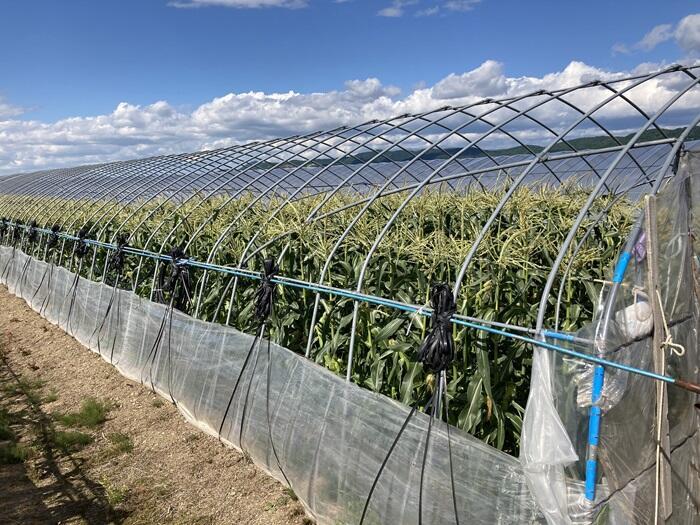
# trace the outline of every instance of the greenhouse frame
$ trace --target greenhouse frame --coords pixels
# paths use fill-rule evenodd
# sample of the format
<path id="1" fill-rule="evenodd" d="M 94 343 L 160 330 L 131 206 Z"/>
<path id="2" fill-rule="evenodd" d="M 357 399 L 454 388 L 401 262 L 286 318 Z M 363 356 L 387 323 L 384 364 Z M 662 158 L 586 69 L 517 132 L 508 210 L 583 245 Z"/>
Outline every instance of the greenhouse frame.
<path id="1" fill-rule="evenodd" d="M 172 401 L 192 424 L 250 455 L 254 462 L 292 489 L 318 523 L 412 524 L 491 523 L 609 524 L 700 523 L 699 297 L 700 159 L 700 66 L 673 65 L 661 70 L 551 90 L 539 90 L 279 139 L 275 138 L 213 150 L 18 174 L 0 178 L 0 281 L 42 315 L 132 378 Z"/>

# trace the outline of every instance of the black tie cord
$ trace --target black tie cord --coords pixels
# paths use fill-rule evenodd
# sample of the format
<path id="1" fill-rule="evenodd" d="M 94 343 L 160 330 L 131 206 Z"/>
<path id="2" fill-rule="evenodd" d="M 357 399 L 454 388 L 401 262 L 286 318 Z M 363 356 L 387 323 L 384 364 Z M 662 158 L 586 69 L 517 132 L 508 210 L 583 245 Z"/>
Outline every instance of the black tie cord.
<path id="1" fill-rule="evenodd" d="M 417 360 L 423 364 L 425 370 L 432 373 L 437 374 L 448 368 L 454 358 L 454 343 L 452 335 L 452 328 L 451 319 L 455 312 L 456 307 L 451 289 L 445 282 L 432 285 L 430 297 L 433 310 L 431 318 L 431 327 L 418 352 Z"/>
<path id="2" fill-rule="evenodd" d="M 20 276 L 19 283 L 19 295 L 22 296 L 22 289 L 25 283 L 26 283 L 26 279 L 30 265 L 31 265 L 32 257 L 31 253 L 27 253 L 27 259 L 23 266 Z M 37 233 L 36 229 L 37 223 L 33 220 L 30 224 L 27 233 L 26 239 L 29 245 L 33 245 L 37 237 Z M 33 250 L 28 250 L 26 251 L 30 252 Z"/>
<path id="3" fill-rule="evenodd" d="M 82 227 L 77 234 L 78 239 L 73 254 L 78 261 L 78 267 L 76 270 L 74 278 L 69 291 L 70 298 L 69 308 L 66 320 L 67 331 L 72 335 L 74 335 L 72 327 L 72 315 L 76 299 L 80 277 L 80 273 L 82 268 L 83 259 L 87 253 L 88 249 L 88 245 L 85 240 L 87 233 L 86 227 Z"/>
<path id="4" fill-rule="evenodd" d="M 10 241 L 14 249 L 16 246 L 19 235 L 18 234 L 20 228 L 22 224 L 22 222 L 18 220 L 16 220 L 14 226 L 11 227 L 10 232 L 10 237 L 11 235 Z"/>
<path id="5" fill-rule="evenodd" d="M 88 249 L 88 245 L 85 240 L 87 233 L 85 226 L 79 230 L 77 234 L 78 240 L 74 252 L 75 257 L 79 260 L 83 259 L 87 253 Z"/>
<path id="6" fill-rule="evenodd" d="M 114 334 L 111 345 L 110 356 L 110 363 L 113 363 L 113 356 L 117 338 L 120 332 L 119 327 L 121 320 L 120 309 L 119 284 L 123 271 L 125 260 L 125 248 L 128 247 L 128 234 L 122 233 L 117 236 L 117 249 L 107 258 L 105 270 L 107 274 L 112 269 L 116 275 L 111 295 L 103 318 L 99 326 L 95 328 L 90 338 L 90 342 L 97 334 L 97 342 L 98 352 L 102 356 L 101 342 L 102 332 L 111 313 L 115 302 L 117 303 L 116 312 L 117 317 L 116 322 L 117 327 L 113 330 Z"/>
<path id="7" fill-rule="evenodd" d="M 54 268 L 54 262 L 56 255 L 54 249 L 58 243 L 60 227 L 56 223 L 52 227 L 48 236 L 46 247 L 46 252 L 52 257 L 43 274 L 39 284 L 32 297 L 31 301 L 32 303 L 46 281 L 46 294 L 39 309 L 40 315 L 44 315 L 46 308 L 48 307 L 51 295 L 51 287 Z"/>
<path id="8" fill-rule="evenodd" d="M 190 281 L 189 270 L 185 263 L 189 259 L 180 245 L 171 249 L 169 253 L 170 259 L 167 264 L 162 264 L 159 271 L 158 278 L 158 289 L 156 293 L 156 298 L 160 303 L 167 304 L 171 304 L 175 308 L 179 310 L 184 311 L 190 302 Z"/>
<path id="9" fill-rule="evenodd" d="M 272 281 L 279 271 L 279 267 L 274 260 L 269 258 L 264 260 L 264 272 L 261 283 L 257 289 L 255 295 L 255 316 L 261 323 L 265 322 L 271 313 L 276 294 L 276 290 L 275 285 Z"/>
<path id="10" fill-rule="evenodd" d="M 3 280 L 7 278 L 9 274 L 11 267 L 11 263 L 14 261 L 16 249 L 17 233 L 19 222 L 15 220 L 15 224 L 8 227 L 9 244 L 12 246 L 12 251 L 11 256 L 6 263 L 2 271 L 2 278 Z"/>
<path id="11" fill-rule="evenodd" d="M 220 440 L 223 428 L 242 378 L 251 359 L 253 351 L 257 349 L 252 370 L 249 379 L 243 406 L 239 430 L 239 446 L 243 451 L 243 434 L 249 396 L 253 379 L 257 366 L 259 355 L 259 342 L 264 335 L 268 319 L 272 312 L 276 295 L 276 286 L 273 280 L 279 271 L 279 267 L 273 259 L 268 258 L 263 261 L 264 271 L 261 282 L 255 293 L 255 317 L 261 323 L 247 354 L 240 372 L 235 383 L 219 427 L 219 438 Z M 272 421 L 270 415 L 270 396 L 271 364 L 270 339 L 267 343 L 266 384 L 266 415 L 268 426 L 268 437 L 275 460 L 282 475 L 291 489 L 292 485 L 281 464 L 272 435 Z"/>
<path id="12" fill-rule="evenodd" d="M 177 404 L 172 392 L 171 341 L 173 309 L 184 310 L 190 301 L 189 284 L 189 272 L 185 264 L 188 259 L 181 246 L 175 246 L 169 251 L 170 262 L 161 265 L 158 275 L 158 289 L 156 293 L 156 301 L 167 305 L 153 344 L 146 358 L 148 365 L 148 374 L 152 391 L 155 393 L 155 384 L 153 380 L 153 370 L 167 326 L 168 331 L 167 342 L 167 388 L 172 403 Z M 141 375 L 141 384 L 146 380 L 144 374 L 146 367 L 145 363 Z"/>
<path id="13" fill-rule="evenodd" d="M 272 259 L 265 259 L 263 263 L 264 271 L 261 283 L 257 289 L 254 296 L 255 306 L 255 317 L 260 323 L 254 339 L 248 351 L 242 367 L 230 396 L 218 430 L 219 439 L 221 439 L 221 434 L 241 379 L 247 367 L 254 349 L 258 346 L 257 344 L 264 333 L 267 319 L 271 312 L 275 295 L 274 285 L 271 281 L 275 274 L 280 270 Z M 241 423 L 241 435 L 239 438 L 239 446 L 242 435 L 242 429 L 243 425 Z"/>
<path id="14" fill-rule="evenodd" d="M 58 224 L 54 224 L 51 229 L 47 242 L 47 250 L 50 251 L 54 249 L 58 243 L 60 228 Z"/>
<path id="15" fill-rule="evenodd" d="M 107 262 L 108 270 L 114 270 L 119 275 L 121 274 L 124 267 L 125 257 L 125 248 L 128 247 L 128 236 L 124 233 L 120 233 L 117 239 L 117 247 L 114 253 L 109 258 Z"/>
<path id="16" fill-rule="evenodd" d="M 446 372 L 454 358 L 454 344 L 451 319 L 456 311 L 456 307 L 451 288 L 445 283 L 432 284 L 430 296 L 433 312 L 431 318 L 431 327 L 421 345 L 417 354 L 417 360 L 423 364 L 424 370 L 436 375 L 437 380 L 431 397 L 424 409 L 426 413 L 430 414 L 422 458 L 419 487 L 418 504 L 418 524 L 422 525 L 423 497 L 424 477 L 434 416 L 441 417 L 438 406 L 443 395 L 446 408 L 448 408 L 448 400 L 445 376 Z M 371 487 L 364 506 L 359 525 L 363 525 L 371 499 L 382 473 L 402 435 L 417 410 L 414 406 L 409 413 L 391 445 Z M 449 427 L 447 422 L 447 432 L 450 476 L 455 523 L 459 525 L 454 479 Z"/>
<path id="17" fill-rule="evenodd" d="M 27 241 L 31 244 L 35 242 L 37 238 L 37 229 L 36 231 L 37 224 L 35 220 L 34 220 L 30 223 L 27 235 Z"/>

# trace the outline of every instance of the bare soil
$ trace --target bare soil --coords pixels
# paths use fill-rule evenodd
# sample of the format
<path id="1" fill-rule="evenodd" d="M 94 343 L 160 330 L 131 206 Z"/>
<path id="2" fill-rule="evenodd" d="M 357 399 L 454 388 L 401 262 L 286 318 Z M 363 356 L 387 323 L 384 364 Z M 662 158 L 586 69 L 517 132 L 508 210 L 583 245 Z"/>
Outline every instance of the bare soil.
<path id="1" fill-rule="evenodd" d="M 138 524 L 163 523 L 299 525 L 311 523 L 293 494 L 258 469 L 243 455 L 187 424 L 175 407 L 147 389 L 124 378 L 111 366 L 58 328 L 43 319 L 19 299 L 0 286 L 0 407 L 11 416 L 15 439 L 30 452 L 26 461 L 14 464 L 0 464 L 0 523 L 16 524 L 78 523 L 98 524 L 111 523 Z M 78 411 L 88 397 L 110 405 L 106 421 L 95 428 L 65 428 L 58 415 Z M 89 435 L 93 442 L 79 450 L 67 451 L 55 444 L 56 432 L 74 431 Z M 116 435 L 131 443 L 133 448 L 116 446 Z"/>

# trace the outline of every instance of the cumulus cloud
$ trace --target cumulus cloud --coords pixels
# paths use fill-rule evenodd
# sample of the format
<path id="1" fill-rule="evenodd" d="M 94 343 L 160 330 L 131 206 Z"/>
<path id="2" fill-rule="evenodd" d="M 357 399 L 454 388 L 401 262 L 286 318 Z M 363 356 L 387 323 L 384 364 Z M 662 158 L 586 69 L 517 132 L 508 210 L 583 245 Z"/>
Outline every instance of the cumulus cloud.
<path id="1" fill-rule="evenodd" d="M 437 83 L 432 90 L 433 98 L 446 100 L 465 97 L 477 93 L 483 97 L 493 97 L 504 93 L 507 88 L 507 80 L 503 73 L 503 67 L 501 63 L 491 60 L 487 60 L 477 68 L 459 75 L 452 74 Z"/>
<path id="2" fill-rule="evenodd" d="M 540 90 L 554 90 L 600 79 L 611 80 L 660 68 L 658 64 L 643 64 L 631 71 L 607 71 L 579 62 L 572 62 L 562 70 L 535 77 L 508 75 L 502 63 L 490 60 L 469 71 L 449 75 L 431 86 L 421 85 L 406 93 L 375 78 L 348 81 L 338 90 L 313 93 L 286 92 L 282 93 L 248 92 L 227 94 L 205 102 L 192 110 L 184 110 L 161 100 L 147 106 L 121 102 L 112 112 L 101 115 L 69 118 L 53 122 L 43 122 L 22 118 L 22 110 L 0 99 L 0 174 L 208 149 L 311 132 L 409 113 L 419 113 L 450 105 L 454 106 L 470 104 L 487 97 L 513 97 Z M 689 82 L 688 76 L 679 74 L 650 81 L 628 93 L 630 98 L 649 114 L 653 114 L 676 92 Z M 631 119 L 640 117 L 630 106 L 622 102 L 607 106 L 604 114 L 596 113 L 596 117 L 615 129 L 628 130 Z M 578 116 L 564 103 L 547 103 L 534 114 L 558 130 Z M 611 94 L 602 87 L 568 95 L 567 100 L 584 109 L 590 108 Z M 700 105 L 700 88 L 696 88 L 674 106 L 683 116 L 679 123 L 686 121 L 689 111 L 694 115 Z M 510 129 L 524 140 L 537 142 L 542 132 L 524 124 Z M 501 109 L 487 116 L 492 122 L 512 117 L 512 109 Z M 482 105 L 472 111 L 486 111 L 496 105 Z M 532 98 L 522 104 L 534 104 Z"/>
<path id="3" fill-rule="evenodd" d="M 678 25 L 675 32 L 675 37 L 679 46 L 687 52 L 693 54 L 700 55 L 700 14 L 693 14 L 682 19 Z"/>
<path id="4" fill-rule="evenodd" d="M 247 8 L 257 8 L 274 7 L 289 8 L 293 9 L 306 7 L 308 4 L 308 0 L 175 0 L 168 3 L 169 6 L 179 8 L 195 8 L 216 6 L 219 7 L 226 7 L 242 9 Z"/>
<path id="5" fill-rule="evenodd" d="M 675 26 L 672 24 L 661 24 L 654 27 L 648 32 L 644 36 L 641 40 L 631 45 L 616 43 L 612 48 L 613 54 L 625 54 L 637 51 L 651 51 L 660 44 L 674 39 L 679 47 L 691 55 L 700 54 L 700 14 L 692 14 L 685 17 Z"/>

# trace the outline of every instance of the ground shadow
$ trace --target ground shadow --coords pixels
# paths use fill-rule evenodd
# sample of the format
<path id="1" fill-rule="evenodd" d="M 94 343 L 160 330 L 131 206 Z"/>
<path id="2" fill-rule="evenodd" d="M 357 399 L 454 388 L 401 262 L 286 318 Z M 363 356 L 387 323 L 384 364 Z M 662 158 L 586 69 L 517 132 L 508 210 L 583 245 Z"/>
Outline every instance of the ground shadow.
<path id="1" fill-rule="evenodd" d="M 40 524 L 59 523 L 80 518 L 82 522 L 89 524 L 121 523 L 127 515 L 123 512 L 115 510 L 110 503 L 105 487 L 84 472 L 84 460 L 56 444 L 57 431 L 53 417 L 43 410 L 41 399 L 36 390 L 35 383 L 25 379 L 12 365 L 5 352 L 0 348 L 0 407 L 11 413 L 13 420 L 13 430 L 21 439 L 21 443 L 30 443 L 33 454 L 30 460 L 32 473 L 30 477 L 26 463 L 0 465 L 0 508 L 10 511 L 3 516 L 3 523 Z"/>

